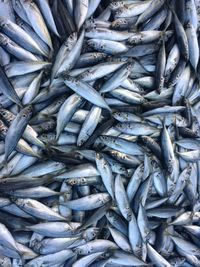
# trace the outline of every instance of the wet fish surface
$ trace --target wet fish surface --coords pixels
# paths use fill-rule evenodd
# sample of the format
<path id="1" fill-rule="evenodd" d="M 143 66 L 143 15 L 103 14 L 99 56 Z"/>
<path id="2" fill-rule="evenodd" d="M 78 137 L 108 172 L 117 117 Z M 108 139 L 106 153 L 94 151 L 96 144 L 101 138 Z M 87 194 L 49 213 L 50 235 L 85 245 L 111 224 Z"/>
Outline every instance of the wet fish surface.
<path id="1" fill-rule="evenodd" d="M 0 0 L 0 267 L 115 267 L 119 266 L 200 267 L 200 79 L 200 44 L 200 0 L 194 0 L 31 0 Z"/>

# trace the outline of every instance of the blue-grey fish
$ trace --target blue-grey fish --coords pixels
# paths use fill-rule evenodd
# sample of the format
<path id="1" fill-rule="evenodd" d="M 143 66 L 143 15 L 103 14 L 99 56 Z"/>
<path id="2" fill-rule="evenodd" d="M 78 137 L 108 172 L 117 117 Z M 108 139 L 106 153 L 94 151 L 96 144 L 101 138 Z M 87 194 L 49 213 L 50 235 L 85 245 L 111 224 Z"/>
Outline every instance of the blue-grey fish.
<path id="1" fill-rule="evenodd" d="M 96 153 L 95 159 L 97 167 L 97 168 L 101 174 L 102 180 L 107 190 L 113 199 L 114 199 L 114 176 L 113 176 L 111 168 L 109 164 L 104 157 L 100 153 Z"/>
<path id="2" fill-rule="evenodd" d="M 31 214 L 37 218 L 38 218 L 49 221 L 65 221 L 65 218 L 60 215 L 48 207 L 36 200 L 34 200 L 30 198 L 25 199 L 21 198 L 15 198 L 17 199 L 13 199 L 17 206 L 21 208 L 21 209 L 29 214 Z"/>
<path id="3" fill-rule="evenodd" d="M 106 252 L 108 250 L 113 250 L 118 248 L 116 244 L 113 242 L 109 240 L 98 239 L 86 243 L 86 244 L 79 246 L 76 249 L 75 247 L 75 252 L 79 255 L 88 255 L 92 252 L 96 253 L 97 252 Z"/>
<path id="4" fill-rule="evenodd" d="M 98 106 L 106 109 L 110 111 L 110 109 L 109 107 L 101 95 L 91 86 L 87 83 L 80 80 L 76 78 L 71 77 L 67 75 L 65 75 L 63 76 L 65 84 L 70 87 L 73 91 L 81 96 L 90 102 Z"/>
<path id="5" fill-rule="evenodd" d="M 58 138 L 65 127 L 77 109 L 83 102 L 83 98 L 76 94 L 74 94 L 67 98 L 66 100 L 62 105 L 58 113 L 57 122 L 56 133 L 56 137 L 58 140 Z"/>
<path id="6" fill-rule="evenodd" d="M 75 23 L 76 21 L 77 30 L 79 31 L 85 20 L 87 16 L 89 4 L 89 0 L 83 0 L 79 1 L 75 0 L 75 5 L 74 9 L 75 15 Z"/>
<path id="7" fill-rule="evenodd" d="M 15 22 L 15 16 L 13 7 L 13 3 L 9 0 L 5 0 L 7 1 L 1 1 L 0 4 L 0 16 L 4 16 L 4 17 L 9 19 L 13 22 Z"/>
<path id="8" fill-rule="evenodd" d="M 26 267 L 131 266 L 200 266 L 198 255 L 199 251 L 200 185 L 200 127 L 199 50 L 200 0 L 165 1 L 161 0 L 112 0 L 106 1 L 94 0 L 35 0 L 0 0 L 0 139 L 0 266 Z"/>
<path id="9" fill-rule="evenodd" d="M 27 267 L 36 266 L 40 265 L 39 266 L 45 265 L 47 267 L 53 266 L 51 265 L 58 266 L 64 263 L 67 259 L 71 258 L 74 254 L 72 251 L 73 250 L 67 249 L 69 250 L 63 250 L 59 252 L 47 255 L 41 256 L 39 256 L 25 264 L 24 266 Z"/>
<path id="10" fill-rule="evenodd" d="M 101 39 L 91 38 L 93 39 L 89 39 L 87 43 L 88 43 L 88 45 L 98 51 L 105 53 L 109 55 L 115 55 L 127 52 L 129 47 L 121 42 L 114 41 Z"/>
<path id="11" fill-rule="evenodd" d="M 51 66 L 51 63 L 42 61 L 28 61 L 30 62 L 16 61 L 18 62 L 13 62 L 5 66 L 5 71 L 7 75 L 10 79 L 10 77 L 18 76 L 34 72 L 40 70 L 44 68 L 47 68 Z"/>
<path id="12" fill-rule="evenodd" d="M 24 30 L 19 26 L 8 19 L 4 17 L 0 17 L 0 27 L 4 33 L 21 46 L 25 49 L 33 53 L 40 54 L 42 54 L 43 56 L 43 52 L 38 45 L 30 35 Z"/>
<path id="13" fill-rule="evenodd" d="M 68 201 L 66 202 L 62 202 L 61 204 L 66 206 L 74 210 L 88 210 L 95 209 L 102 206 L 103 205 L 109 201 L 110 199 L 109 195 L 106 193 L 99 193 L 95 194 L 94 194 L 77 199 Z"/>
<path id="14" fill-rule="evenodd" d="M 117 204 L 121 213 L 126 220 L 130 222 L 132 217 L 132 212 L 128 198 L 120 175 L 118 174 L 115 179 L 115 196 Z"/>
<path id="15" fill-rule="evenodd" d="M 187 38 L 185 31 L 182 24 L 181 23 L 178 17 L 172 8 L 174 19 L 174 21 L 177 38 L 178 45 L 180 49 L 180 52 L 185 60 L 187 61 L 189 57 L 188 41 Z"/>
<path id="16" fill-rule="evenodd" d="M 65 71 L 66 72 L 73 68 L 73 67 L 76 63 L 81 53 L 81 51 L 83 44 L 85 34 L 85 30 L 83 29 L 80 34 L 78 39 L 76 40 L 77 36 L 76 38 L 76 34 L 72 35 L 73 39 L 75 38 L 76 39 L 73 41 L 72 46 L 74 44 L 74 46 L 73 47 L 73 48 L 69 50 L 69 54 L 68 52 L 65 58 L 64 56 L 62 63 L 59 67 L 57 74 L 58 75 L 59 75 Z M 76 43 L 75 45 L 74 43 L 74 42 L 75 41 L 76 41 Z"/>
<path id="17" fill-rule="evenodd" d="M 32 106 L 27 106 L 26 108 L 22 109 L 20 113 L 17 115 L 12 123 L 9 128 L 5 139 L 5 159 L 6 161 L 8 157 L 15 148 L 24 131 L 27 126 L 30 119 L 32 115 Z"/>
<path id="18" fill-rule="evenodd" d="M 40 12 L 40 11 L 36 4 L 30 0 L 31 1 L 21 0 L 20 1 L 27 16 L 28 20 L 35 31 L 46 44 L 52 49 L 52 43 L 51 38 L 45 23 L 41 13 Z"/>
<path id="19" fill-rule="evenodd" d="M 126 6 L 123 6 L 116 11 L 115 17 L 118 18 L 128 18 L 136 16 L 142 14 L 150 5 L 151 1 L 143 1 L 145 2 L 140 2 L 134 3 L 133 1 L 130 5 Z M 118 4 L 114 2 L 113 5 L 117 5 Z"/>
<path id="20" fill-rule="evenodd" d="M 53 17 L 50 6 L 49 5 L 49 1 L 47 0 L 43 1 L 39 0 L 35 1 L 37 2 L 46 22 L 49 28 L 52 32 L 58 36 L 59 36 L 58 30 L 57 29 L 56 24 Z"/>
<path id="21" fill-rule="evenodd" d="M 102 109 L 96 106 L 93 106 L 87 116 L 79 132 L 79 134 L 77 140 L 77 145 L 80 146 L 88 140 L 96 128 L 99 122 L 101 114 Z"/>
<path id="22" fill-rule="evenodd" d="M 8 78 L 2 67 L 0 67 L 0 82 L 1 92 L 10 99 L 10 100 L 19 105 L 21 105 L 20 99 L 19 98 L 12 84 Z"/>
<path id="23" fill-rule="evenodd" d="M 0 45 L 8 52 L 12 55 L 19 59 L 19 60 L 30 61 L 37 61 L 38 59 L 35 55 L 28 51 L 23 48 L 17 44 L 4 34 L 2 33 L 0 33 Z"/>
<path id="24" fill-rule="evenodd" d="M 60 48 L 56 56 L 55 61 L 52 68 L 51 79 L 52 82 L 55 76 L 56 76 L 59 69 L 62 63 L 67 56 L 73 48 L 77 40 L 77 34 L 75 33 L 73 33 L 65 40 L 63 44 Z"/>
<path id="25" fill-rule="evenodd" d="M 137 25 L 138 25 L 146 21 L 153 15 L 162 7 L 165 2 L 164 0 L 157 0 L 155 1 L 151 1 L 149 7 L 139 16 L 137 21 L 136 24 Z"/>

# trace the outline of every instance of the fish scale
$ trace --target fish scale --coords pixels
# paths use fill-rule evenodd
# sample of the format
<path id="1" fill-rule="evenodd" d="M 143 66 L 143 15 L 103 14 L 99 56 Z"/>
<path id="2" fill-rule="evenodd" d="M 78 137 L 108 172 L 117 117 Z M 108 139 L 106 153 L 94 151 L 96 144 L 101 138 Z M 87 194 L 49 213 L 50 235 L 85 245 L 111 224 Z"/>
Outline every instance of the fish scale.
<path id="1" fill-rule="evenodd" d="M 200 0 L 175 1 L 149 0 L 0 0 L 0 205 L 0 266 L 13 267 L 90 267 L 105 266 L 200 266 L 199 254 L 200 248 L 200 207 L 199 203 L 200 187 L 200 120 L 199 56 Z"/>

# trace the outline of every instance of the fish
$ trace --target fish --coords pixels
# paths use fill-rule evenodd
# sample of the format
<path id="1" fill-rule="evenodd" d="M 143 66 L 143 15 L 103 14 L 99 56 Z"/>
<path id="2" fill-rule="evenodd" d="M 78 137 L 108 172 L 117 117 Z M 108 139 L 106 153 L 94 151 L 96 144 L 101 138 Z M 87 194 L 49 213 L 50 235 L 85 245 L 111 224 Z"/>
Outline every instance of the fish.
<path id="1" fill-rule="evenodd" d="M 93 0 L 52 0 L 0 0 L 0 194 L 0 265 L 33 267 L 38 266 L 72 267 L 87 266 L 200 266 L 199 256 L 200 182 L 200 129 L 199 48 L 200 4 L 199 0 L 170 1 L 158 0 Z"/>
<path id="2" fill-rule="evenodd" d="M 107 189 L 107 190 L 113 199 L 114 199 L 114 179 L 111 168 L 109 164 L 103 156 L 99 153 L 97 153 L 95 157 L 96 164 L 100 174 L 101 174 L 102 179 L 104 184 Z"/>
<path id="3" fill-rule="evenodd" d="M 63 250 L 59 252 L 50 254 L 49 255 L 39 256 L 25 264 L 25 265 L 23 266 L 28 267 L 35 265 L 41 265 L 45 264 L 45 265 L 50 267 L 53 262 L 54 266 L 58 266 L 58 264 L 60 264 L 64 263 L 67 259 L 71 258 L 74 254 L 71 249 L 66 249 L 68 250 Z M 57 260 L 57 256 L 58 258 L 60 260 Z"/>
<path id="4" fill-rule="evenodd" d="M 0 17 L 0 26 L 3 32 L 15 42 L 25 49 L 35 54 L 44 55 L 45 55 L 38 45 L 30 35 L 24 30 L 19 26 L 8 19 L 4 17 Z"/>
<path id="5" fill-rule="evenodd" d="M 5 140 L 5 159 L 6 161 L 9 155 L 10 155 L 17 145 L 18 142 L 22 136 L 25 130 L 32 115 L 33 109 L 31 105 L 28 106 L 20 111 L 13 121 L 8 129 L 7 134 Z"/>
<path id="6" fill-rule="evenodd" d="M 67 98 L 60 108 L 58 113 L 56 131 L 56 138 L 57 140 L 62 131 L 65 127 L 75 112 L 78 107 L 80 107 L 83 102 L 83 100 L 79 95 L 75 94 L 74 94 Z"/>
<path id="7" fill-rule="evenodd" d="M 120 42 L 109 40 L 100 39 L 92 38 L 87 41 L 87 44 L 91 47 L 100 52 L 105 53 L 108 55 L 117 55 L 123 53 L 128 52 L 128 46 Z"/>
<path id="8" fill-rule="evenodd" d="M 74 210 L 86 210 L 95 209 L 100 207 L 109 201 L 110 199 L 109 195 L 106 193 L 98 193 L 96 194 L 91 194 L 93 195 L 83 197 L 79 199 L 73 200 L 68 201 L 63 203 L 61 202 L 59 202 L 63 205 L 65 205 L 70 208 Z"/>
<path id="9" fill-rule="evenodd" d="M 0 79 L 1 91 L 3 94 L 4 95 L 13 102 L 19 105 L 20 106 L 21 106 L 21 102 L 19 97 L 15 90 L 15 89 L 12 84 L 8 78 L 6 73 L 2 67 L 0 65 L 0 77 L 1 77 Z"/>
<path id="10" fill-rule="evenodd" d="M 62 46 L 60 48 L 56 56 L 54 63 L 52 67 L 51 77 L 51 81 L 53 81 L 54 77 L 57 75 L 58 71 L 61 66 L 64 59 L 70 52 L 73 48 L 77 40 L 77 34 L 75 33 L 73 33 L 64 41 Z"/>
<path id="11" fill-rule="evenodd" d="M 115 198 L 120 211 L 123 217 L 129 222 L 131 221 L 132 217 L 132 212 L 129 201 L 128 202 L 128 197 L 125 190 L 122 180 L 120 175 L 118 174 L 115 179 L 115 185 L 114 183 L 115 191 Z"/>
<path id="12" fill-rule="evenodd" d="M 56 24 L 54 20 L 53 15 L 51 11 L 51 9 L 49 5 L 48 0 L 46 1 L 47 0 L 43 1 L 39 0 L 37 2 L 42 14 L 44 17 L 46 23 L 48 27 L 52 32 L 58 36 L 59 36 L 59 35 Z"/>
<path id="13" fill-rule="evenodd" d="M 87 100 L 100 107 L 106 109 L 110 111 L 110 109 L 106 102 L 98 92 L 90 85 L 86 82 L 82 81 L 77 78 L 74 78 L 67 75 L 64 75 L 64 81 L 66 85 L 70 87 L 73 91 L 81 96 Z"/>
<path id="14" fill-rule="evenodd" d="M 52 43 L 50 35 L 39 8 L 38 7 L 34 2 L 30 1 L 20 0 L 20 2 L 31 26 L 32 26 L 34 30 L 45 43 L 52 49 Z"/>
<path id="15" fill-rule="evenodd" d="M 74 10 L 76 14 L 75 19 L 77 30 L 78 31 L 79 31 L 85 20 L 86 20 L 89 6 L 89 0 L 84 0 L 78 1 L 76 0 L 75 3 L 75 5 Z"/>
<path id="16" fill-rule="evenodd" d="M 38 59 L 35 55 L 23 48 L 13 41 L 8 37 L 5 34 L 1 33 L 0 36 L 0 41 L 1 47 L 2 47 L 8 52 L 12 55 L 20 60 L 29 61 L 37 61 Z"/>
<path id="17" fill-rule="evenodd" d="M 65 221 L 65 218 L 60 215 L 54 211 L 47 207 L 43 204 L 36 200 L 34 200 L 30 198 L 22 199 L 24 198 L 15 198 L 14 196 L 13 201 L 14 203 L 24 211 L 28 213 L 33 214 L 37 218 L 43 219 L 49 221 Z"/>

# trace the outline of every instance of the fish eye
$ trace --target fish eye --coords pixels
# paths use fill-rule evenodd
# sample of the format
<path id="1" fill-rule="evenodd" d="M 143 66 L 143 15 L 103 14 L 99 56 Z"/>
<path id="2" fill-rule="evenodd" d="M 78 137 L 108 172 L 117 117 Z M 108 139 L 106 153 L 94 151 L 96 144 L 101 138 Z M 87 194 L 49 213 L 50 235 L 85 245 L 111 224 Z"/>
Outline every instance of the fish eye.
<path id="1" fill-rule="evenodd" d="M 3 21 L 0 22 L 1 24 L 0 25 L 1 27 L 5 27 L 6 25 L 7 24 Z"/>
<path id="2" fill-rule="evenodd" d="M 77 249 L 76 252 L 77 254 L 81 254 L 81 250 L 79 249 Z"/>

